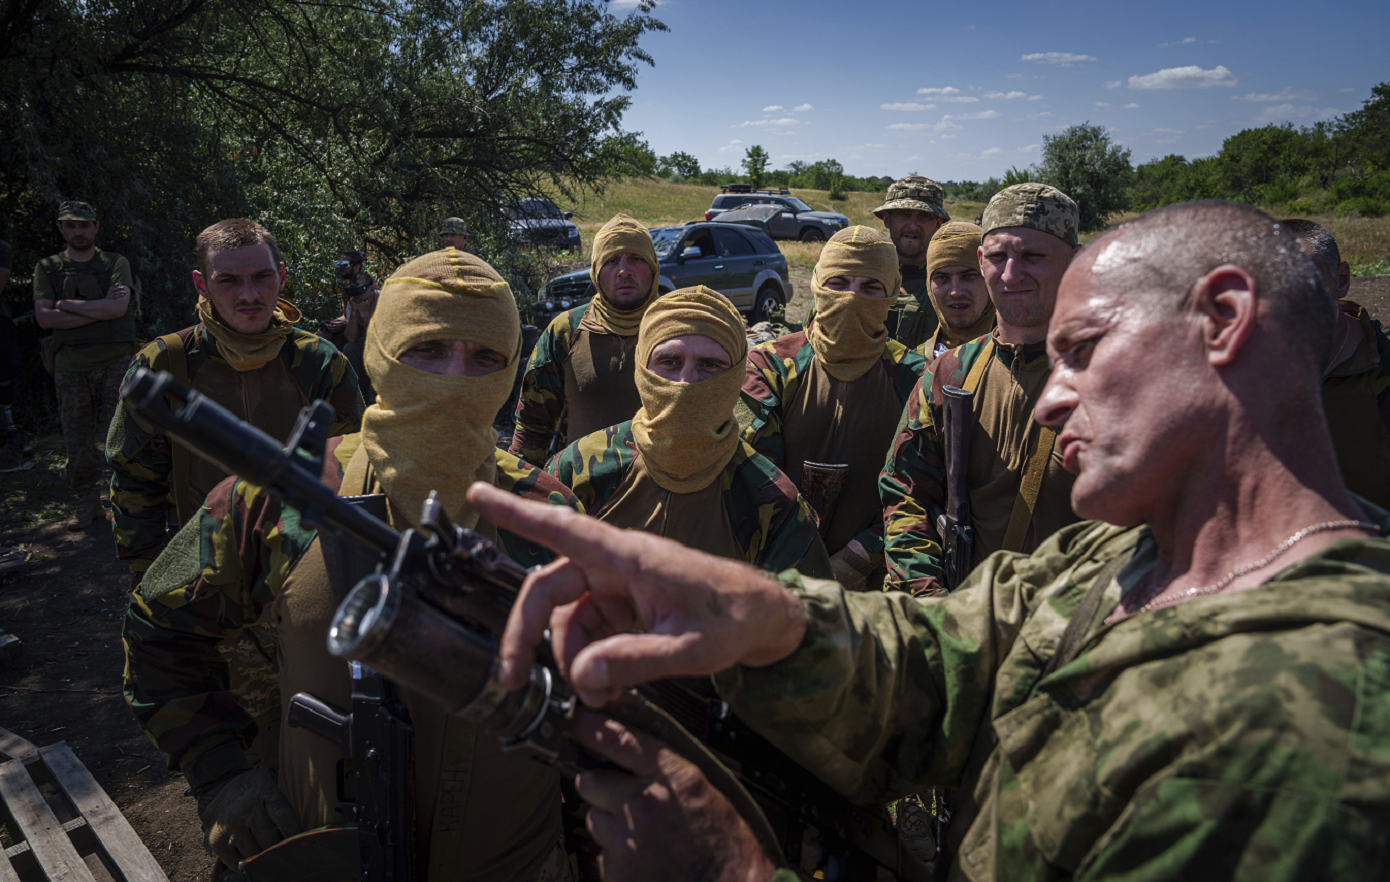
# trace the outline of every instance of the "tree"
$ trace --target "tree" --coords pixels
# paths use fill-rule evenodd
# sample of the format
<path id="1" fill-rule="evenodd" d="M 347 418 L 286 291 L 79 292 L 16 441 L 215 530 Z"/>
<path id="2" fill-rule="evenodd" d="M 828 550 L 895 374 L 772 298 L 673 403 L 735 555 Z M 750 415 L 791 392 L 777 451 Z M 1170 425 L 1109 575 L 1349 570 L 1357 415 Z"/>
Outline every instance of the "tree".
<path id="1" fill-rule="evenodd" d="M 645 158 L 639 137 L 621 128 L 639 67 L 653 61 L 637 44 L 644 33 L 666 28 L 651 15 L 655 0 L 642 0 L 622 16 L 591 0 L 143 0 L 137 3 L 88 3 L 81 0 L 19 0 L 0 6 L 0 102 L 9 116 L 0 131 L 0 207 L 24 233 L 12 244 L 27 258 L 57 249 L 52 210 L 64 197 L 91 200 L 102 214 L 104 245 L 127 254 L 144 282 L 146 328 L 152 333 L 188 323 L 193 235 L 222 216 L 255 216 L 278 236 L 291 272 L 292 292 L 311 314 L 341 308 L 331 300 L 331 257 L 344 247 L 362 247 L 386 268 L 437 243 L 434 234 L 441 216 L 463 215 L 492 258 L 506 264 L 504 207 L 535 192 L 567 194 L 601 186 L 605 175 Z"/>
<path id="2" fill-rule="evenodd" d="M 1133 171 L 1130 160 L 1131 150 L 1113 143 L 1105 127 L 1084 123 L 1072 126 L 1057 135 L 1043 135 L 1042 161 L 1036 169 L 1036 179 L 1061 190 L 1077 202 L 1080 210 L 1080 229 L 1084 231 L 1097 230 L 1105 226 L 1107 216 L 1127 208 L 1127 187 Z"/>
<path id="3" fill-rule="evenodd" d="M 753 145 L 747 149 L 741 164 L 743 169 L 747 172 L 750 183 L 754 189 L 762 188 L 770 158 L 767 152 L 759 145 Z"/>
<path id="4" fill-rule="evenodd" d="M 682 180 L 697 179 L 701 173 L 701 166 L 699 160 L 691 154 L 680 151 L 675 151 L 668 155 L 661 157 L 658 163 L 658 173 L 668 177 L 674 177 Z"/>

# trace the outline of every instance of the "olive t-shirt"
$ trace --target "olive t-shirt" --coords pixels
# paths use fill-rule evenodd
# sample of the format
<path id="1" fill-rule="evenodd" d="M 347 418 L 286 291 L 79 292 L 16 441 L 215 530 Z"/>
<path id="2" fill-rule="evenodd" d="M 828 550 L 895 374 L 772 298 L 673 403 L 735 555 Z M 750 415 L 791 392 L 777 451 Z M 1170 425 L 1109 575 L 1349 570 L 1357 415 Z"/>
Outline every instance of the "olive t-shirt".
<path id="1" fill-rule="evenodd" d="M 55 355 L 55 370 L 77 372 L 98 370 L 120 360 L 129 360 L 140 347 L 139 342 L 94 342 L 90 343 L 70 343 L 59 347 Z M 33 282 L 34 300 L 47 300 L 55 302 L 62 298 L 54 292 L 49 274 L 41 269 L 36 268 Z M 111 276 L 111 284 L 122 284 L 134 291 L 135 286 L 130 265 L 125 256 L 115 255 L 115 264 Z M 96 254 L 91 260 L 80 262 L 72 261 L 64 254 L 59 254 L 63 272 L 83 272 L 103 253 L 98 248 Z"/>

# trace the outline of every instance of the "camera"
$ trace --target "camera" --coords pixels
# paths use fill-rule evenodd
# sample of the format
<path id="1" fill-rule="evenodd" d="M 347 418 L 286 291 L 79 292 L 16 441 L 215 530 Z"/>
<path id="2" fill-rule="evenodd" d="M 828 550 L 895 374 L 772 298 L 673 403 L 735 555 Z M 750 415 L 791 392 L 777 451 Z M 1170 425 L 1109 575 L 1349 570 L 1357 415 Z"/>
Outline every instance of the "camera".
<path id="1" fill-rule="evenodd" d="M 344 296 L 350 298 L 356 298 L 366 293 L 369 286 L 365 283 L 349 284 L 344 287 Z"/>

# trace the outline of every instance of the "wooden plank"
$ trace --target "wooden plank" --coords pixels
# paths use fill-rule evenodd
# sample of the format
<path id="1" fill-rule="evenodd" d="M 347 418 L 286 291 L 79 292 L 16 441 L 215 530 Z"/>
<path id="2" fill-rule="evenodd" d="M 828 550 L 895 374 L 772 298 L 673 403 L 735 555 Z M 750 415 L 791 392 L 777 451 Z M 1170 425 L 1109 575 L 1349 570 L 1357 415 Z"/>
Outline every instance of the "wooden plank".
<path id="1" fill-rule="evenodd" d="M 12 858 L 32 850 L 27 841 L 22 841 L 5 850 L 3 855 Z M 75 830 L 80 828 L 86 826 L 86 819 L 80 816 L 66 822 L 61 825 L 61 829 L 66 833 L 70 834 Z"/>
<path id="2" fill-rule="evenodd" d="M 7 856 L 0 856 L 0 882 L 20 882 L 18 874 L 13 868 Z"/>
<path id="3" fill-rule="evenodd" d="M 29 844 L 38 863 L 51 882 L 94 882 L 93 878 L 55 816 L 30 778 L 22 760 L 16 759 L 0 764 L 0 796 L 19 827 L 19 832 Z"/>
<path id="4" fill-rule="evenodd" d="M 40 756 L 94 833 L 108 855 L 129 882 L 167 881 L 167 876 L 112 800 L 100 787 L 87 769 L 63 741 L 40 749 Z"/>
<path id="5" fill-rule="evenodd" d="M 23 649 L 21 640 L 0 630 L 0 667 L 16 666 L 22 661 Z"/>
<path id="6" fill-rule="evenodd" d="M 0 759 L 22 758 L 27 755 L 36 754 L 38 749 L 35 745 L 22 737 L 3 728 L 0 728 Z"/>

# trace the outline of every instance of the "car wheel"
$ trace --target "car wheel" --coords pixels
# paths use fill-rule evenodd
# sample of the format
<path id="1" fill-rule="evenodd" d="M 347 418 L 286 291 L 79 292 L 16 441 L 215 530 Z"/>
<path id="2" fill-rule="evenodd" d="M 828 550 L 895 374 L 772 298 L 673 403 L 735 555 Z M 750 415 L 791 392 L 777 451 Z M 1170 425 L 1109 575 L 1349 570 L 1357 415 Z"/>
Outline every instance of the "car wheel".
<path id="1" fill-rule="evenodd" d="M 822 230 L 812 227 L 808 227 L 800 234 L 800 240 L 804 242 L 824 242 L 826 238 Z"/>
<path id="2" fill-rule="evenodd" d="M 752 324 L 767 320 L 769 311 L 775 308 L 783 306 L 785 302 L 782 292 L 775 284 L 769 282 L 763 285 L 757 292 L 752 313 Z"/>

